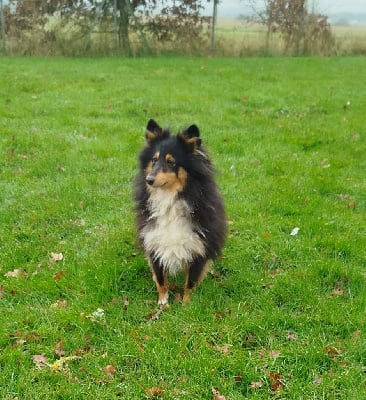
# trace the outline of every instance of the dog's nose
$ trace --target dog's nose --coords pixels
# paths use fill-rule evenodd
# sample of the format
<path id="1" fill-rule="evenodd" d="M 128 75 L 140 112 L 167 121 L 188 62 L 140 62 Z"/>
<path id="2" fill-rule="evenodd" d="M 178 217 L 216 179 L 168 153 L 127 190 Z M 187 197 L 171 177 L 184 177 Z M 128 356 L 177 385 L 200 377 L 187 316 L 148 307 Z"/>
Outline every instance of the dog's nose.
<path id="1" fill-rule="evenodd" d="M 147 184 L 152 185 L 154 184 L 155 178 L 153 176 L 149 175 L 146 177 L 146 180 Z"/>

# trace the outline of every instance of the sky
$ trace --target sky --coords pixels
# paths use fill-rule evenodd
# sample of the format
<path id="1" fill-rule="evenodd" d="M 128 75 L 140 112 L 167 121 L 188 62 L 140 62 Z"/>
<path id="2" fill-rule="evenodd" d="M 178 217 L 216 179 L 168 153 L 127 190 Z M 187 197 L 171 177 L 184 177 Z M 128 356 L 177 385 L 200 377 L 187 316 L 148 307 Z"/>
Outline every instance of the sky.
<path id="1" fill-rule="evenodd" d="M 366 0 L 308 0 L 309 7 L 314 4 L 316 12 L 327 15 L 331 14 L 347 12 L 354 13 L 366 13 Z M 222 16 L 229 15 L 235 15 L 244 14 L 246 9 L 245 4 L 245 0 L 221 0 L 219 3 L 218 13 Z M 260 4 L 260 1 L 257 3 Z"/>

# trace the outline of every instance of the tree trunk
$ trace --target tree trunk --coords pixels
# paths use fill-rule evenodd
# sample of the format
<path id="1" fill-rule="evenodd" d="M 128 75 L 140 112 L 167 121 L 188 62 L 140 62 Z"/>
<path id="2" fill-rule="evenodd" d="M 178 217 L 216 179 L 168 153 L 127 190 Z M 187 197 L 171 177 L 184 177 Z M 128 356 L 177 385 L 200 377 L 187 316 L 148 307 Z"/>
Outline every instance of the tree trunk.
<path id="1" fill-rule="evenodd" d="M 122 51 L 125 55 L 131 55 L 131 50 L 129 36 L 129 27 L 131 7 L 129 0 L 117 0 L 117 6 L 120 12 L 119 19 L 119 41 L 120 47 Z"/>

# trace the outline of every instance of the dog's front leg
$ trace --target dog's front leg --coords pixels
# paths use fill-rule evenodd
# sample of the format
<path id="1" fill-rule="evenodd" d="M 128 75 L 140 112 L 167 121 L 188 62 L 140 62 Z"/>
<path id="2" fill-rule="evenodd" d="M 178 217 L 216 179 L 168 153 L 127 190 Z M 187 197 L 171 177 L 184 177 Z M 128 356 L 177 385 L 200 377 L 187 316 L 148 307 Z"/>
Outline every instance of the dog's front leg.
<path id="1" fill-rule="evenodd" d="M 209 269 L 210 261 L 202 257 L 198 257 L 188 266 L 187 271 L 186 281 L 184 291 L 183 302 L 188 302 L 191 300 L 191 296 L 193 289 L 199 285 L 205 277 Z"/>
<path id="2" fill-rule="evenodd" d="M 164 269 L 159 262 L 160 261 L 153 261 L 149 258 L 149 264 L 152 271 L 152 273 L 153 279 L 156 285 L 158 293 L 158 304 L 160 305 L 164 305 L 168 303 L 169 291 L 168 293 L 169 287 L 167 275 L 167 274 L 164 270 Z"/>

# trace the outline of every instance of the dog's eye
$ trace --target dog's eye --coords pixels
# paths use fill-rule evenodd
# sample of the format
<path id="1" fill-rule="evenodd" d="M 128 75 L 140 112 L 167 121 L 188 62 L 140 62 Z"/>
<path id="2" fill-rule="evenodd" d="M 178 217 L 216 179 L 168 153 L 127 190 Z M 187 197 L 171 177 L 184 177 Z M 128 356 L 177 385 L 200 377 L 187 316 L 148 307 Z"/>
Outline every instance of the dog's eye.
<path id="1" fill-rule="evenodd" d="M 158 158 L 157 157 L 153 157 L 152 159 L 152 163 L 155 164 L 158 160 Z"/>
<path id="2" fill-rule="evenodd" d="M 174 167 L 176 163 L 175 162 L 173 159 L 169 159 L 168 158 L 167 163 L 169 166 Z"/>

